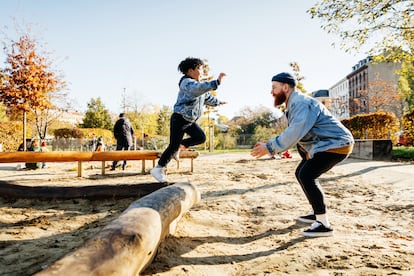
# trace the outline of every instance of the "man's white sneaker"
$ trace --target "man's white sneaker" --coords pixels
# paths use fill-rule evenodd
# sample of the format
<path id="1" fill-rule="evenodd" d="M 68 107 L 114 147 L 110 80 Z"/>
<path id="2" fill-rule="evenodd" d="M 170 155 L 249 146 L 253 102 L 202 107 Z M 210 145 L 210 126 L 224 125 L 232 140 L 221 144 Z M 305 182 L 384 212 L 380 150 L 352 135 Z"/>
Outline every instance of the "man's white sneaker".
<path id="1" fill-rule="evenodd" d="M 164 183 L 168 182 L 166 175 L 166 168 L 162 167 L 154 167 L 150 172 L 153 177 L 159 182 Z"/>
<path id="2" fill-rule="evenodd" d="M 325 237 L 332 236 L 333 234 L 333 229 L 329 227 L 327 227 L 320 222 L 319 221 L 315 221 L 311 226 L 310 228 L 302 232 L 302 235 L 306 237 Z"/>

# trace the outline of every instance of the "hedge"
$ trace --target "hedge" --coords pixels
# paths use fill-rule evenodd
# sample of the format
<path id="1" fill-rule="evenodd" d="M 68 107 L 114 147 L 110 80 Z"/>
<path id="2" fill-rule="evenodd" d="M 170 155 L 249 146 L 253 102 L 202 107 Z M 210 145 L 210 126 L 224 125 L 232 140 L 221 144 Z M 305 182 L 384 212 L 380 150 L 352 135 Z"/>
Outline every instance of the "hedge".
<path id="1" fill-rule="evenodd" d="M 400 129 L 399 121 L 396 116 L 392 113 L 386 112 L 374 112 L 376 113 L 364 114 L 356 115 L 350 118 L 342 120 L 342 123 L 350 130 L 353 135 L 355 139 L 391 139 L 395 143 L 398 139 L 398 133 Z"/>

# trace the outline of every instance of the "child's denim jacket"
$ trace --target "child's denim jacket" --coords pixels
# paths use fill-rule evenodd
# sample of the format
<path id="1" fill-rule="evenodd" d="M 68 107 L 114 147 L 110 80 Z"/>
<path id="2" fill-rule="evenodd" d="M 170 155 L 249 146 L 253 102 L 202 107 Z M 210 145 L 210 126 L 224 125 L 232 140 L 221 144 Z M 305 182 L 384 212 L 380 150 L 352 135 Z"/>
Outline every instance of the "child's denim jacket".
<path id="1" fill-rule="evenodd" d="M 178 95 L 177 100 L 174 106 L 174 112 L 180 114 L 187 120 L 191 122 L 195 122 L 202 114 L 203 109 L 203 105 L 218 106 L 221 102 L 209 92 L 212 90 L 216 90 L 219 84 L 217 80 L 206 82 L 199 82 L 191 78 L 184 76 L 179 83 L 179 91 Z"/>

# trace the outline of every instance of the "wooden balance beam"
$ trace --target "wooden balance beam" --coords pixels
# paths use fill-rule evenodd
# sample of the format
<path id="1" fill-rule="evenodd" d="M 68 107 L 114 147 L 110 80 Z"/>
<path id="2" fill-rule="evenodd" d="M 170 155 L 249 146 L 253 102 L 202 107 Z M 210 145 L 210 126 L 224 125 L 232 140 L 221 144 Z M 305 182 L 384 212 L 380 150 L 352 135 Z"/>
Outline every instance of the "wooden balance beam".
<path id="1" fill-rule="evenodd" d="M 154 258 L 160 243 L 167 235 L 174 232 L 177 223 L 185 212 L 200 201 L 200 193 L 191 183 L 178 183 L 160 189 L 132 203 L 118 218 L 108 225 L 100 232 L 74 251 L 68 254 L 44 270 L 36 274 L 37 276 L 52 275 L 139 275 Z"/>
<path id="2" fill-rule="evenodd" d="M 105 161 L 124 160 L 142 160 L 142 173 L 145 173 L 145 160 L 153 160 L 153 166 L 155 166 L 155 160 L 159 158 L 162 153 L 158 151 L 146 150 L 141 150 L 139 151 L 119 151 L 97 152 L 84 152 L 66 151 L 58 152 L 60 151 L 48 152 L 0 152 L 0 163 L 7 163 L 26 162 L 30 163 L 43 162 L 78 162 L 78 176 L 82 177 L 82 162 L 102 161 L 102 167 L 101 171 L 103 176 L 105 173 Z M 193 172 L 193 159 L 198 157 L 199 153 L 196 151 L 180 151 L 180 158 L 191 158 L 191 172 Z"/>

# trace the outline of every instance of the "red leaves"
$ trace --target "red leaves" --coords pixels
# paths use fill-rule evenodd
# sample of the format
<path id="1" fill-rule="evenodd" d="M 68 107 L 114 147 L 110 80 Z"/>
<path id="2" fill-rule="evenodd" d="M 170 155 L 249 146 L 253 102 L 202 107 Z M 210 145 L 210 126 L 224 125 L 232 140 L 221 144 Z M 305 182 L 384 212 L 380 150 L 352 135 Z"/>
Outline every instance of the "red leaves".
<path id="1" fill-rule="evenodd" d="M 56 77 L 54 72 L 49 72 L 46 58 L 41 56 L 36 53 L 36 43 L 27 35 L 20 37 L 19 41 L 12 43 L 10 51 L 7 60 L 10 66 L 0 71 L 3 82 L 1 86 L 0 100 L 10 107 L 16 107 L 22 110 L 29 110 L 35 108 L 39 108 L 43 109 L 51 106 L 50 94 L 60 89 L 63 83 L 60 79 Z"/>

